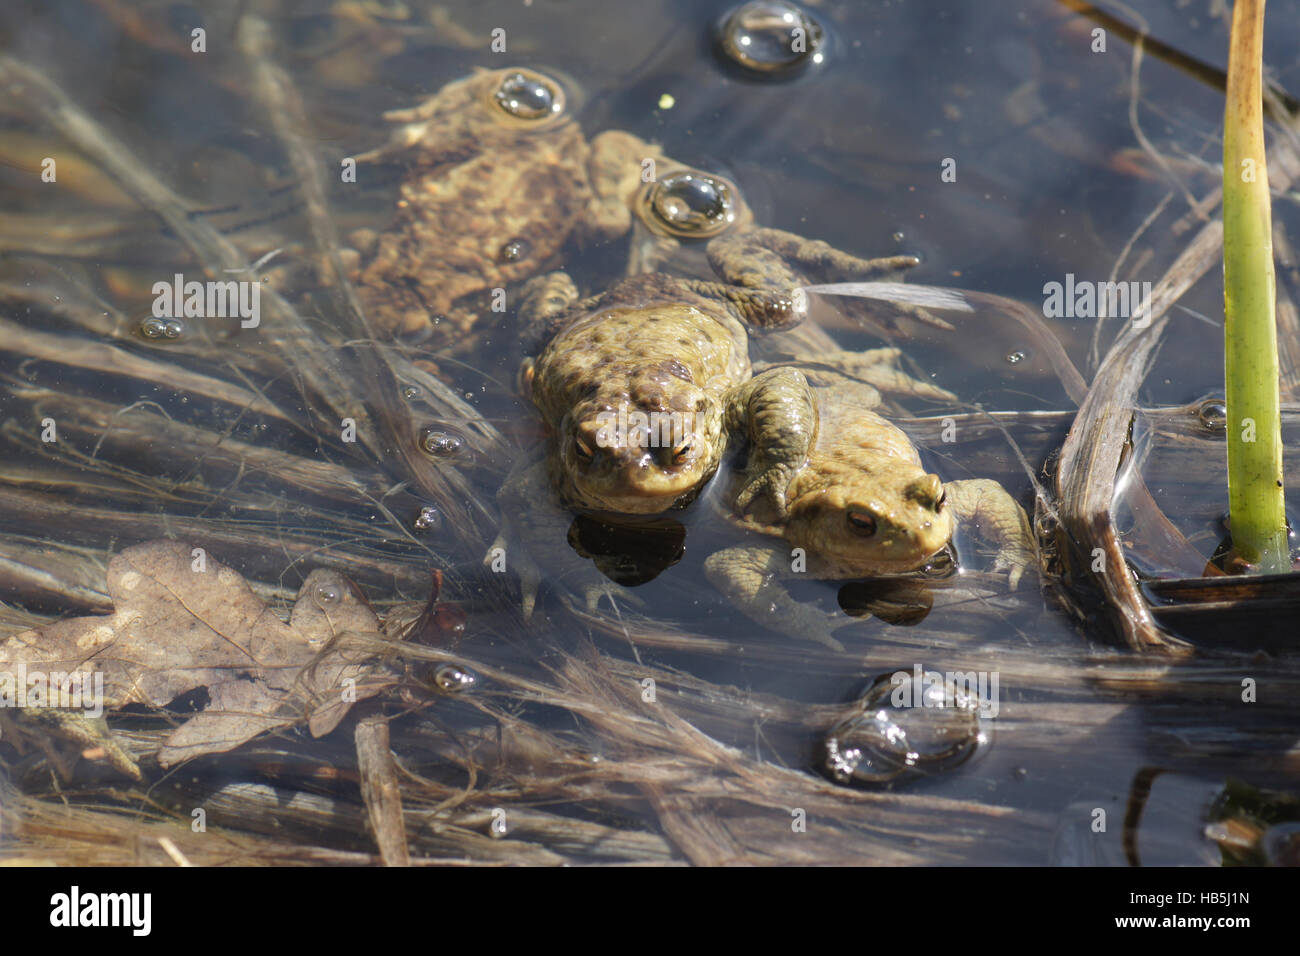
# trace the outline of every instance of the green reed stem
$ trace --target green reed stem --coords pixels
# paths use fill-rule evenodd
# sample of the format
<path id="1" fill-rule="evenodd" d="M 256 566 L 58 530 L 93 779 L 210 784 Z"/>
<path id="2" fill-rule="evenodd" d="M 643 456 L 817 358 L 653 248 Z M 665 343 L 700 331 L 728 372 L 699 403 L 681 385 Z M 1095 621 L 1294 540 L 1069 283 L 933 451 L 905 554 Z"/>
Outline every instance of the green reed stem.
<path id="1" fill-rule="evenodd" d="M 1275 282 L 1271 236 L 1271 207 L 1263 133 L 1261 87 L 1263 23 L 1265 0 L 1237 0 L 1234 6 L 1230 44 L 1224 143 L 1223 182 L 1225 317 L 1225 368 L 1228 421 L 1228 478 L 1232 544 L 1236 555 L 1257 570 L 1270 573 L 1289 570 L 1284 499 L 1279 402 L 1279 372 L 1275 310 Z"/>

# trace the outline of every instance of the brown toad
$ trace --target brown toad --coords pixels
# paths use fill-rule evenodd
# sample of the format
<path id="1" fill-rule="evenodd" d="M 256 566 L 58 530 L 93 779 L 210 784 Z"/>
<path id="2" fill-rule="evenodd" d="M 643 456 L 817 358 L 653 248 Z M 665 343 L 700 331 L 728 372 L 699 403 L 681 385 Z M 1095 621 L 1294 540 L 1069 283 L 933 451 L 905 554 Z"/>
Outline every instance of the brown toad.
<path id="1" fill-rule="evenodd" d="M 829 615 L 795 600 L 780 581 L 804 574 L 813 579 L 842 580 L 901 574 L 921 569 L 950 543 L 957 517 L 972 524 L 998 546 L 994 569 L 1009 571 L 1013 590 L 1026 569 L 1037 563 L 1027 515 L 1001 486 L 987 478 L 942 483 L 937 475 L 927 473 L 913 444 L 901 430 L 874 412 L 881 398 L 871 387 L 836 381 L 835 387 L 813 386 L 815 421 L 798 421 L 799 435 L 814 434 L 806 463 L 795 471 L 785 491 L 789 508 L 783 513 L 760 501 L 749 514 L 740 501 L 753 472 L 765 468 L 762 457 L 737 473 L 729 498 L 729 519 L 743 529 L 784 539 L 785 546 L 758 541 L 713 553 L 705 562 L 706 575 L 749 617 L 765 627 L 841 650 L 831 633 L 835 625 L 850 623 L 837 614 Z M 775 416 L 747 435 L 750 442 L 771 443 L 782 438 L 764 435 L 765 428 L 783 427 Z M 806 391 L 791 391 L 788 404 L 798 418 L 808 408 Z M 803 567 L 790 549 L 802 549 Z"/>
<path id="2" fill-rule="evenodd" d="M 380 330 L 421 337 L 434 329 L 442 344 L 451 344 L 492 307 L 493 291 L 558 265 L 561 248 L 571 239 L 590 241 L 619 237 L 630 229 L 630 205 L 641 184 L 642 162 L 661 156 L 657 149 L 625 131 L 607 131 L 589 141 L 571 114 L 563 86 L 553 78 L 536 70 L 513 68 L 478 72 L 453 82 L 416 107 L 384 114 L 401 125 L 387 145 L 357 157 L 361 162 L 401 157 L 412 164 L 400 186 L 395 223 L 377 237 L 353 236 L 363 260 L 355 279 L 364 306 Z"/>

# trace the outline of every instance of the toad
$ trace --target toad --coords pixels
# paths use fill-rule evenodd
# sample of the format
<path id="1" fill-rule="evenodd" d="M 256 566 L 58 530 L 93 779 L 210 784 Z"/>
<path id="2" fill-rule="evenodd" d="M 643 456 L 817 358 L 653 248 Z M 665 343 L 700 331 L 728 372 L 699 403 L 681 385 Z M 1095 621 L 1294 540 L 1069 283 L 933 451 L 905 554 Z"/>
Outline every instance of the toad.
<path id="1" fill-rule="evenodd" d="M 379 235 L 363 231 L 351 237 L 361 261 L 353 277 L 364 307 L 379 330 L 416 339 L 433 337 L 440 345 L 454 345 L 493 304 L 493 291 L 558 266 L 561 248 L 570 240 L 597 241 L 619 237 L 630 229 L 631 203 L 641 185 L 642 162 L 660 157 L 658 149 L 630 134 L 612 129 L 588 140 L 574 118 L 563 85 L 550 75 L 527 68 L 480 70 L 451 83 L 415 108 L 388 112 L 385 118 L 401 124 L 386 145 L 355 157 L 366 162 L 400 158 L 412 163 L 400 186 L 395 223 Z"/>
<path id="2" fill-rule="evenodd" d="M 757 536 L 752 541 L 714 553 L 705 560 L 706 576 L 750 618 L 766 628 L 842 650 L 830 632 L 848 620 L 796 601 L 782 581 L 804 574 L 813 579 L 846 580 L 919 571 L 949 545 L 958 520 L 969 523 L 998 548 L 993 570 L 1009 572 L 1010 587 L 1015 589 L 1026 570 L 1037 563 L 1027 514 L 997 482 L 985 478 L 944 482 L 924 469 L 916 448 L 902 431 L 872 410 L 880 405 L 880 394 L 869 386 L 838 381 L 834 388 L 813 384 L 815 421 L 799 420 L 798 433 L 813 436 L 807 460 L 793 474 L 784 490 L 788 507 L 782 511 L 761 500 L 747 511 L 743 490 L 752 473 L 765 467 L 762 455 L 737 471 L 725 501 L 729 522 Z M 772 428 L 790 427 L 777 416 L 753 424 L 743 440 L 753 443 L 781 442 L 782 437 L 765 434 Z M 791 392 L 790 407 L 801 417 L 808 407 L 806 392 Z M 768 542 L 757 535 L 783 539 L 783 544 Z"/>

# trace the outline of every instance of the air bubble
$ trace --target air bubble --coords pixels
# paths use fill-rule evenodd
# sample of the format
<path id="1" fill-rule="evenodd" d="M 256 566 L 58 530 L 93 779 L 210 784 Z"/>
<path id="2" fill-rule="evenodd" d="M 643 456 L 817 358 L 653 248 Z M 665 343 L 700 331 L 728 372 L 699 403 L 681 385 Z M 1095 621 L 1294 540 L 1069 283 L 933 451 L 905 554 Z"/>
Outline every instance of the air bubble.
<path id="1" fill-rule="evenodd" d="M 730 60 L 750 70 L 765 73 L 787 72 L 814 63 L 822 63 L 824 34 L 821 25 L 797 5 L 781 0 L 755 0 L 737 7 L 723 18 L 719 28 L 719 40 L 722 50 Z"/>
<path id="2" fill-rule="evenodd" d="M 1286 822 L 1269 827 L 1264 833 L 1260 842 L 1265 855 L 1270 865 L 1293 867 L 1300 865 L 1300 822 Z"/>
<path id="3" fill-rule="evenodd" d="M 859 702 L 853 714 L 833 728 L 826 737 L 824 771 L 838 784 L 876 784 L 888 782 L 906 773 L 927 774 L 950 769 L 966 761 L 988 738 L 981 728 L 979 697 L 941 673 L 923 671 L 919 679 L 915 673 L 903 671 L 879 678 Z"/>
<path id="4" fill-rule="evenodd" d="M 503 244 L 498 254 L 499 260 L 503 262 L 516 262 L 525 259 L 531 250 L 531 244 L 524 238 L 514 238 Z"/>
<path id="5" fill-rule="evenodd" d="M 458 436 L 433 426 L 425 426 L 419 433 L 418 443 L 421 450 L 432 457 L 440 459 L 446 459 L 454 457 L 464 447 L 464 440 Z"/>
<path id="6" fill-rule="evenodd" d="M 1201 426 L 1210 432 L 1221 432 L 1226 430 L 1227 420 L 1227 412 L 1226 403 L 1223 399 L 1213 398 L 1202 402 L 1197 409 L 1196 413 Z"/>
<path id="7" fill-rule="evenodd" d="M 732 186 L 726 180 L 694 171 L 681 171 L 666 176 L 651 187 L 646 200 L 657 222 L 673 235 L 685 237 L 704 238 L 715 236 L 725 230 L 736 219 L 736 205 Z"/>
<path id="8" fill-rule="evenodd" d="M 440 690 L 450 693 L 460 693 L 472 689 L 478 680 L 477 675 L 467 669 L 451 664 L 444 664 L 437 669 L 434 676 L 434 682 Z"/>
<path id="9" fill-rule="evenodd" d="M 442 522 L 442 516 L 436 507 L 429 505 L 421 507 L 414 522 L 414 530 L 422 532 L 435 531 L 441 528 Z"/>
<path id="10" fill-rule="evenodd" d="M 519 119 L 532 121 L 551 117 L 563 112 L 564 98 L 560 88 L 537 73 L 514 71 L 504 77 L 494 96 L 495 101 L 502 110 Z"/>
<path id="11" fill-rule="evenodd" d="M 1027 353 L 1022 350 L 1015 350 L 1005 355 L 1005 361 L 1011 365 L 1016 365 L 1022 363 L 1027 357 Z"/>

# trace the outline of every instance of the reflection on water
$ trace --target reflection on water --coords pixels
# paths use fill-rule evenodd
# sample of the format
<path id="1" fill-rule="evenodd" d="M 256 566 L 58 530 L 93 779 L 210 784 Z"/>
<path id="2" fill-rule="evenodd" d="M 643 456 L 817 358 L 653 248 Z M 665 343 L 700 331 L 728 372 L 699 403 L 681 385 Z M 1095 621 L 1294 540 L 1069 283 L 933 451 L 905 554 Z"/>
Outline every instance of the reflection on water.
<path id="1" fill-rule="evenodd" d="M 212 228 L 256 271 L 265 310 L 259 327 L 151 313 L 155 281 L 220 279 L 178 222 L 141 212 L 140 194 L 44 122 L 28 98 L 5 96 L 0 140 L 3 453 L 0 554 L 16 568 L 0 597 L 38 614 L 105 612 L 103 556 L 160 535 L 203 544 L 282 606 L 317 565 L 342 568 L 378 609 L 419 625 L 427 645 L 391 703 L 393 749 L 424 782 L 403 794 L 428 853 L 530 862 L 715 858 L 681 836 L 681 814 L 722 820 L 736 845 L 771 860 L 1126 864 L 1119 823 L 1098 832 L 1095 809 L 1118 816 L 1143 768 L 1158 764 L 1187 774 L 1172 798 L 1158 781 L 1141 822 L 1159 837 L 1142 862 L 1214 862 L 1198 801 L 1230 775 L 1292 791 L 1294 671 L 1273 660 L 1242 660 L 1264 691 L 1244 723 L 1238 681 L 1192 663 L 1144 662 L 1104 648 L 1093 622 L 1068 619 L 1031 581 L 1012 596 L 970 540 L 956 541 L 963 574 L 844 597 L 834 583 L 802 581 L 794 593 L 842 622 L 843 655 L 766 633 L 740 616 L 704 581 L 703 558 L 728 542 L 709 492 L 684 512 L 631 526 L 582 516 L 555 547 L 576 550 L 644 603 L 587 613 L 552 579 L 531 622 L 519 620 L 516 582 L 481 562 L 498 524 L 494 496 L 506 473 L 542 441 L 537 416 L 513 388 L 522 347 L 511 307 L 486 313 L 447 350 L 417 336 L 373 342 L 348 322 L 345 296 L 315 252 L 320 237 L 285 139 L 266 118 L 229 5 L 31 0 L 0 13 L 2 50 L 46 75 L 185 205 L 181 220 Z M 1075 275 L 1105 282 L 1128 240 L 1171 189 L 1161 176 L 1133 172 L 1129 49 L 1114 36 L 1105 55 L 1091 52 L 1088 24 L 1046 0 L 997 9 L 825 1 L 795 15 L 807 45 L 785 53 L 786 3 L 637 3 L 534 3 L 416 4 L 405 18 L 375 5 L 320 2 L 269 12 L 275 60 L 299 91 L 306 146 L 324 170 L 329 218 L 350 256 L 386 227 L 398 195 L 402 163 L 338 181 L 336 167 L 391 135 L 383 111 L 408 108 L 478 67 L 564 67 L 583 134 L 625 129 L 681 162 L 733 180 L 759 223 L 815 237 L 860 256 L 920 254 L 915 281 L 998 292 L 1039 308 L 1045 285 Z M 1065 390 L 1019 327 L 996 315 L 974 315 L 951 333 L 905 325 L 894 342 L 962 404 L 906 406 L 926 464 L 945 478 L 995 477 L 1029 507 L 1035 478 L 1070 424 Z M 268 739 L 197 765 L 192 791 L 173 780 L 152 795 L 157 807 L 192 805 L 199 790 L 225 825 L 266 831 L 288 793 L 305 820 L 332 818 L 333 828 L 305 826 L 303 839 L 370 852 L 354 786 L 335 780 L 341 814 L 306 799 L 318 766 L 352 766 L 351 741 Z M 997 714 L 934 728 L 929 710 L 841 723 L 870 679 L 919 667 L 996 676 Z M 1222 100 L 1195 79 L 1149 63 L 1137 110 L 1148 136 L 1186 161 L 1189 190 L 1213 161 Z M 1200 551 L 1209 547 L 1222 494 L 1200 479 L 1216 408 L 1203 403 L 1187 412 L 1203 430 L 1167 429 L 1144 464 L 1152 490 Z M 1182 303 L 1194 316 L 1166 344 L 1143 397 L 1149 404 L 1199 402 L 1221 375 L 1216 283 L 1203 281 Z M 635 239 L 581 243 L 574 234 L 542 268 L 566 267 L 587 295 L 623 274 Z M 1225 45 L 1219 19 L 1138 3 L 1164 41 L 1218 63 Z M 719 220 L 718 197 L 696 176 L 659 183 L 661 213 L 690 225 Z M 1181 245 L 1177 228 L 1143 232 L 1124 259 L 1125 281 L 1152 281 Z M 881 341 L 822 300 L 812 317 L 844 348 L 875 348 Z M 1088 370 L 1092 321 L 1049 320 L 1078 367 Z M 946 814 L 870 802 L 885 780 L 897 792 L 951 800 Z M 709 275 L 700 244 L 687 241 L 663 266 L 682 275 Z M 788 806 L 816 808 L 832 829 L 791 840 Z M 832 774 L 865 786 L 866 797 L 815 776 L 828 737 L 837 742 Z M 530 837 L 487 842 L 494 806 Z M 519 234 L 500 247 L 504 263 L 525 261 L 539 245 Z M 16 784 L 43 794 L 33 757 L 10 767 Z M 147 737 L 157 724 L 133 714 L 114 729 Z M 446 576 L 442 597 L 427 606 L 430 568 Z M 34 623 L 16 608 L 5 613 L 6 633 Z M 1270 854 L 1286 856 L 1287 833 L 1272 829 Z M 1134 565 L 1151 571 L 1162 557 L 1136 550 Z M 903 775 L 932 756 L 944 772 Z M 58 441 L 36 439 L 46 418 L 57 424 Z M 448 163 L 464 162 L 464 144 L 449 143 Z M 57 179 L 41 180 L 46 158 L 57 159 Z"/>

